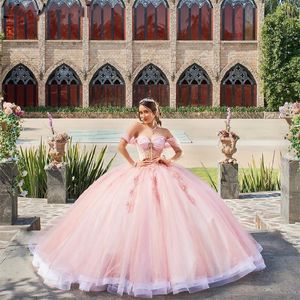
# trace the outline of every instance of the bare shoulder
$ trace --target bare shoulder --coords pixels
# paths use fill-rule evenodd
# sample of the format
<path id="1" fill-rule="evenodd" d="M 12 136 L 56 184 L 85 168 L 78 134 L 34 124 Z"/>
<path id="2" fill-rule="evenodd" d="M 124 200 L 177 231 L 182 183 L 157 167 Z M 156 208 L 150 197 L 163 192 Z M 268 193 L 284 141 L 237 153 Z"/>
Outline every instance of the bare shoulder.
<path id="1" fill-rule="evenodd" d="M 130 130 L 134 131 L 139 130 L 143 126 L 141 122 L 136 121 L 132 123 L 131 123 L 129 127 Z"/>
<path id="2" fill-rule="evenodd" d="M 141 130 L 143 126 L 141 122 L 136 121 L 132 123 L 131 123 L 127 130 L 127 133 L 131 136 L 137 136 L 138 134 Z"/>
<path id="3" fill-rule="evenodd" d="M 169 130 L 169 129 L 161 127 L 160 129 L 162 134 L 167 138 L 169 138 L 173 136 L 172 134 Z"/>

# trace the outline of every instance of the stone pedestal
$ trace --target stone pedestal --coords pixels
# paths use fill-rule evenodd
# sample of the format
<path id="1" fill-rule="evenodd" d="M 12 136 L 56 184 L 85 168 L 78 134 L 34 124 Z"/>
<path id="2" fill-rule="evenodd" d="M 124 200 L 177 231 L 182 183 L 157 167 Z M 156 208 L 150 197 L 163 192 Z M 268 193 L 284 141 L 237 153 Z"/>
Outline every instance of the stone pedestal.
<path id="1" fill-rule="evenodd" d="M 17 196 L 13 190 L 13 184 L 18 173 L 17 166 L 15 162 L 5 162 L 0 164 L 0 225 L 10 225 L 15 223 L 17 219 L 18 212 L 17 201 Z"/>
<path id="2" fill-rule="evenodd" d="M 292 157 L 288 155 L 282 156 L 281 165 L 281 215 L 286 223 L 291 223 L 300 222 L 300 164 L 300 160 Z"/>
<path id="3" fill-rule="evenodd" d="M 46 168 L 47 180 L 47 197 L 48 203 L 61 204 L 66 203 L 67 199 L 67 194 L 66 173 L 66 164 L 63 164 L 62 166 L 58 168 L 54 166 L 53 168 L 51 165 Z"/>
<path id="4" fill-rule="evenodd" d="M 239 191 L 238 170 L 238 164 L 224 163 L 219 163 L 218 168 L 218 187 L 219 195 L 224 199 L 235 199 L 239 198 Z"/>

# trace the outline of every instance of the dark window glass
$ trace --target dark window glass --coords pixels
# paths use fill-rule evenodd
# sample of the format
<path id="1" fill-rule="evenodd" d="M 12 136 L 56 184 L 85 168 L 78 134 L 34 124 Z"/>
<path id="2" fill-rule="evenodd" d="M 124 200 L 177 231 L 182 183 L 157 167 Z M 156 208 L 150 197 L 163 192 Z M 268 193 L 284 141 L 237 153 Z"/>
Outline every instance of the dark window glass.
<path id="1" fill-rule="evenodd" d="M 6 0 L 3 7 L 4 18 L 3 19 L 3 23 L 5 38 L 9 40 L 20 39 L 37 39 L 37 32 L 38 10 L 37 3 L 33 0 L 25 0 L 21 1 L 17 0 Z"/>
<path id="2" fill-rule="evenodd" d="M 177 36 L 178 40 L 211 40 L 212 37 L 211 30 L 212 27 L 211 22 L 212 4 L 207 0 L 183 0 L 178 3 L 177 9 L 177 19 L 178 23 L 177 30 Z"/>
<path id="3" fill-rule="evenodd" d="M 221 10 L 221 24 L 222 40 L 256 40 L 256 6 L 253 0 L 226 0 L 222 3 Z"/>
<path id="4" fill-rule="evenodd" d="M 168 4 L 163 0 L 151 0 L 153 1 L 145 0 L 137 0 L 133 7 L 133 36 L 135 40 L 164 40 L 168 39 Z"/>

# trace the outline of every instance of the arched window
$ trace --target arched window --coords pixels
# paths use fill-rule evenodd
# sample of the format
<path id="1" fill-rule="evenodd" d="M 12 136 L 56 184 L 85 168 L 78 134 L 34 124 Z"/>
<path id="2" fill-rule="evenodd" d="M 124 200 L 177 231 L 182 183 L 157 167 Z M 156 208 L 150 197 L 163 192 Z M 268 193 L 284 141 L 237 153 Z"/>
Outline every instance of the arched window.
<path id="1" fill-rule="evenodd" d="M 82 8 L 79 0 L 50 0 L 47 5 L 46 13 L 47 21 L 47 39 L 54 40 L 77 40 L 81 39 L 81 24 Z"/>
<path id="2" fill-rule="evenodd" d="M 10 40 L 21 39 L 37 39 L 37 30 L 38 10 L 38 6 L 34 0 L 5 0 L 3 8 L 3 26 L 6 39 Z"/>
<path id="3" fill-rule="evenodd" d="M 90 106 L 98 105 L 101 106 L 125 106 L 125 84 L 123 79 L 119 72 L 112 66 L 108 64 L 106 64 L 97 71 L 93 77 L 90 83 L 90 102 L 89 100 Z"/>
<path id="4" fill-rule="evenodd" d="M 226 73 L 222 81 L 221 86 L 221 106 L 227 106 L 231 107 L 236 106 L 256 106 L 257 100 L 257 95 L 256 82 L 251 74 L 246 68 L 239 64 L 237 64 Z"/>
<path id="5" fill-rule="evenodd" d="M 120 0 L 93 0 L 90 6 L 90 39 L 95 40 L 124 40 L 124 12 L 125 8 L 124 3 Z"/>
<path id="6" fill-rule="evenodd" d="M 177 106 L 209 106 L 212 104 L 212 100 L 211 93 L 212 85 L 210 80 L 206 72 L 201 67 L 196 64 L 194 64 L 187 68 L 182 74 L 179 79 L 177 83 L 177 101 L 176 99 Z"/>
<path id="7" fill-rule="evenodd" d="M 158 101 L 161 106 L 169 106 L 169 83 L 166 77 L 162 71 L 153 64 L 150 64 L 144 68 L 137 76 L 134 82 L 133 87 L 133 105 L 137 106 L 140 100 L 143 98 L 151 96 L 153 98 Z"/>
<path id="8" fill-rule="evenodd" d="M 133 16 L 134 40 L 168 40 L 168 3 L 164 0 L 138 0 L 134 3 L 133 10 Z"/>
<path id="9" fill-rule="evenodd" d="M 38 92 L 38 87 L 37 82 L 33 74 L 27 67 L 22 64 L 19 64 L 12 69 L 7 75 L 4 80 L 2 84 L 2 89 L 4 92 L 4 101 L 11 102 L 15 103 L 23 107 L 30 106 L 37 106 Z"/>
<path id="10" fill-rule="evenodd" d="M 212 40 L 212 33 L 211 35 L 212 28 L 212 23 L 211 19 L 212 13 L 212 6 L 209 0 L 182 0 L 178 3 L 177 10 L 177 24 L 178 28 L 177 33 L 177 40 Z"/>
<path id="11" fill-rule="evenodd" d="M 225 0 L 222 4 L 221 10 L 222 14 L 221 26 L 222 40 L 256 40 L 256 6 L 253 0 Z"/>
<path id="12" fill-rule="evenodd" d="M 46 105 L 49 106 L 61 107 L 68 106 L 82 106 L 82 86 L 80 80 L 75 71 L 68 66 L 63 63 L 61 66 L 55 69 L 49 77 L 46 86 Z"/>

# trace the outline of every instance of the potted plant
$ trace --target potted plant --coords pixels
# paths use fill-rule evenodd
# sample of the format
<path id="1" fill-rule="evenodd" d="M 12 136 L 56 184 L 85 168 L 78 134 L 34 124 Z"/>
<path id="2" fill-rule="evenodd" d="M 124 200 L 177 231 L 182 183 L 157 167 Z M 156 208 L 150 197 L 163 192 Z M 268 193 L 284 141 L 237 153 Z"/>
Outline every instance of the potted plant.
<path id="1" fill-rule="evenodd" d="M 281 118 L 285 118 L 289 124 L 289 131 L 285 138 L 290 141 L 289 148 L 289 152 L 282 157 L 281 168 L 281 215 L 285 222 L 290 223 L 300 222 L 299 204 L 300 194 L 300 184 L 299 186 L 300 178 L 300 103 L 296 102 L 297 103 L 285 103 L 284 106 L 279 108 Z"/>
<path id="2" fill-rule="evenodd" d="M 53 124 L 53 120 L 52 116 L 48 111 L 47 115 L 48 115 L 50 130 L 51 128 L 52 135 L 48 140 L 48 144 L 50 148 L 49 154 L 51 158 L 50 167 L 61 167 L 62 165 L 62 160 L 65 154 L 65 146 L 69 139 L 70 139 L 69 135 L 65 132 L 61 133 L 57 133 L 54 131 Z"/>
<path id="3" fill-rule="evenodd" d="M 24 177 L 28 174 L 25 171 L 20 175 L 18 171 L 17 162 L 19 158 L 19 155 L 16 143 L 20 135 L 22 127 L 21 124 L 21 118 L 25 112 L 18 105 L 8 102 L 3 102 L 3 97 L 0 97 L 0 124 L 1 122 L 0 131 L 0 185 L 1 195 L 0 218 L 0 224 L 13 224 L 17 217 L 17 197 L 21 191 L 21 196 L 26 196 L 27 192 L 22 189 L 24 181 L 19 179 L 20 177 Z"/>
<path id="4" fill-rule="evenodd" d="M 226 158 L 220 163 L 236 163 L 236 159 L 232 157 L 234 153 L 238 152 L 237 151 L 236 144 L 239 138 L 239 137 L 236 133 L 232 132 L 230 126 L 231 116 L 231 112 L 230 108 L 227 108 L 227 118 L 225 122 L 225 126 L 226 125 L 224 130 L 219 131 L 218 135 L 222 144 L 222 152 L 225 156 Z"/>
<path id="5" fill-rule="evenodd" d="M 279 116 L 280 118 L 284 118 L 289 125 L 291 125 L 293 117 L 298 114 L 300 113 L 300 103 L 298 102 L 293 103 L 285 102 L 285 104 L 283 106 L 279 107 Z"/>

